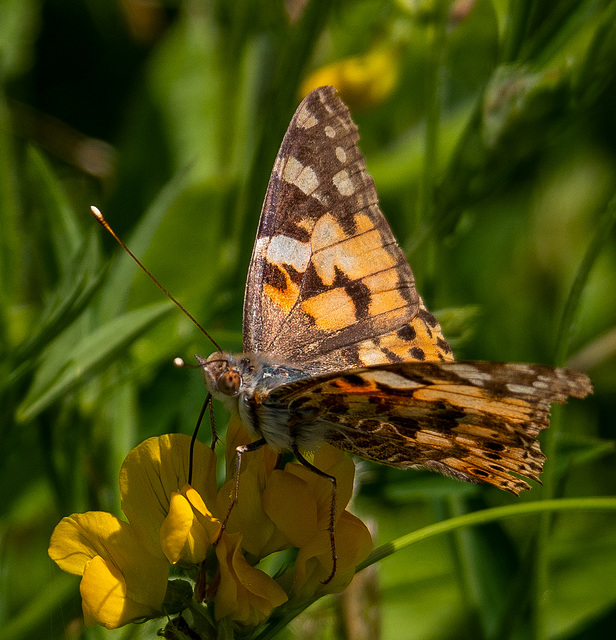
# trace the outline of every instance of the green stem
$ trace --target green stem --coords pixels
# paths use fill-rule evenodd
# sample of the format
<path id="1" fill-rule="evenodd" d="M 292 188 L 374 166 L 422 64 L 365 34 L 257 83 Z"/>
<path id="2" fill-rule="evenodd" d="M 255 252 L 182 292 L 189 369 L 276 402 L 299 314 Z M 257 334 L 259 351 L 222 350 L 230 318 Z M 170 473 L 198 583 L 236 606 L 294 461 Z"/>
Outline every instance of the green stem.
<path id="1" fill-rule="evenodd" d="M 590 497 L 540 501 L 523 504 L 517 504 L 491 508 L 469 514 L 465 514 L 432 524 L 405 535 L 391 542 L 376 548 L 367 559 L 356 567 L 356 572 L 362 570 L 375 563 L 410 545 L 432 537 L 467 527 L 481 525 L 499 520 L 504 518 L 546 513 L 581 510 L 599 510 L 616 511 L 616 497 Z"/>
<path id="2" fill-rule="evenodd" d="M 356 567 L 356 573 L 408 546 L 429 538 L 473 526 L 478 526 L 506 518 L 560 511 L 589 510 L 601 510 L 616 511 L 616 498 L 592 497 L 590 498 L 576 498 L 559 500 L 541 501 L 497 507 L 458 516 L 432 524 L 410 533 L 375 549 L 368 558 Z M 298 615 L 311 605 L 310 600 L 295 608 L 284 611 L 280 617 L 270 619 L 266 625 L 260 631 L 254 640 L 269 640 L 285 627 Z"/>
<path id="3" fill-rule="evenodd" d="M 578 269 L 576 276 L 562 314 L 555 347 L 555 364 L 562 365 L 565 361 L 569 353 L 571 337 L 576 319 L 576 314 L 580 305 L 580 300 L 592 269 L 603 247 L 610 238 L 610 233 L 616 221 L 616 193 L 609 202 L 598 222 L 595 233 Z"/>

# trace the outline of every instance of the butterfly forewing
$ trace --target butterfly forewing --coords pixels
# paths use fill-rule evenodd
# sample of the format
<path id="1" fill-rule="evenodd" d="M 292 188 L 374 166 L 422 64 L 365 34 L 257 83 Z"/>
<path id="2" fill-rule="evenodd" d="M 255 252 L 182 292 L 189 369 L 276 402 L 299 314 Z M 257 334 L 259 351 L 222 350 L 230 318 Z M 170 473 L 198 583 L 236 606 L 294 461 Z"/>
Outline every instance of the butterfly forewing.
<path id="1" fill-rule="evenodd" d="M 322 87 L 309 94 L 294 115 L 275 162 L 263 208 L 247 282 L 244 309 L 244 351 L 264 352 L 284 362 L 291 362 L 313 373 L 370 364 L 429 359 L 451 359 L 451 352 L 434 317 L 426 311 L 417 293 L 412 272 L 379 207 L 373 180 L 366 170 L 364 159 L 356 144 L 359 137 L 348 110 L 331 87 Z"/>

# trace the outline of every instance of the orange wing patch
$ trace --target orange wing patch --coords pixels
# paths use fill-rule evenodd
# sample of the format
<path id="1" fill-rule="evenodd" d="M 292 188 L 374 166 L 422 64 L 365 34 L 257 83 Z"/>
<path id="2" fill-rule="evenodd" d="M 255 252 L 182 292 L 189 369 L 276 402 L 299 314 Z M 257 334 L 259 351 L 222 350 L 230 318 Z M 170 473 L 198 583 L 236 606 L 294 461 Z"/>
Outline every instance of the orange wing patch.
<path id="1" fill-rule="evenodd" d="M 454 361 L 453 353 L 442 333 L 440 325 L 433 315 L 428 312 L 420 297 L 420 307 L 419 312 L 409 323 L 402 326 L 395 331 L 375 338 L 365 340 L 358 344 L 358 354 L 361 364 L 365 366 L 372 366 L 397 362 Z"/>

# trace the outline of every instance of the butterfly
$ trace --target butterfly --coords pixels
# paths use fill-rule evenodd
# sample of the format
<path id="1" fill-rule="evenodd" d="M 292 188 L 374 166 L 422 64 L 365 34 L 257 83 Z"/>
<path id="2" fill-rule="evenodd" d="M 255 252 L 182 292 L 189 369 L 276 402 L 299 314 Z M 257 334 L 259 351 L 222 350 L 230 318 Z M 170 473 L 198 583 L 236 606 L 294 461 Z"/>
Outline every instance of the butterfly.
<path id="1" fill-rule="evenodd" d="M 416 289 L 413 273 L 378 205 L 376 190 L 357 145 L 359 134 L 349 112 L 331 85 L 313 90 L 299 106 L 284 137 L 273 168 L 261 214 L 246 285 L 243 316 L 243 354 L 216 351 L 207 358 L 198 357 L 209 393 L 238 415 L 254 441 L 237 449 L 235 496 L 236 502 L 241 456 L 266 444 L 276 451 L 292 451 L 299 462 L 332 482 L 330 534 L 333 568 L 327 583 L 336 571 L 334 528 L 336 479 L 315 467 L 303 454 L 327 442 L 361 458 L 399 468 L 425 468 L 471 482 L 490 484 L 515 494 L 531 487 L 524 478 L 538 481 L 544 460 L 536 435 L 549 425 L 550 403 L 564 403 L 568 396 L 582 398 L 592 392 L 591 380 L 581 372 L 539 365 L 456 361 L 437 321 L 425 306 Z"/>

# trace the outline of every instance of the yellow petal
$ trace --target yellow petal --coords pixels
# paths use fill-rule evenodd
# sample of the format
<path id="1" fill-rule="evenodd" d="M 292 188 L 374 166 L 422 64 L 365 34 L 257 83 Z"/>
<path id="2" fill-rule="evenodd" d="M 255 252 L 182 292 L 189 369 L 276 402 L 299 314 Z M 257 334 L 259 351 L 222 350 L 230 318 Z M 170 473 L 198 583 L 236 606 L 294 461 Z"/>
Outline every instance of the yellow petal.
<path id="1" fill-rule="evenodd" d="M 87 563 L 80 586 L 85 624 L 91 626 L 98 624 L 102 625 L 109 629 L 114 629 L 138 619 L 157 616 L 161 615 L 161 606 L 154 607 L 149 604 L 133 599 L 127 595 L 127 586 L 121 572 L 111 563 L 98 556 Z"/>
<path id="2" fill-rule="evenodd" d="M 170 434 L 146 440 L 129 453 L 123 464 L 120 474 L 120 489 L 122 497 L 122 509 L 144 544 L 153 555 L 162 554 L 160 546 L 160 529 L 169 511 L 169 502 L 172 494 L 181 490 L 188 481 L 190 454 L 190 438 L 182 434 Z M 214 504 L 216 493 L 216 457 L 210 448 L 197 441 L 194 448 L 192 485 L 207 504 Z"/>
<path id="3" fill-rule="evenodd" d="M 183 493 L 176 492 L 172 494 L 170 503 L 169 512 L 161 527 L 160 534 L 161 546 L 168 560 L 173 564 L 181 560 L 185 562 L 196 564 L 202 562 L 205 558 L 209 547 L 217 536 L 220 526 L 219 521 L 213 518 L 198 493 L 187 484 L 183 489 Z"/>
<path id="4" fill-rule="evenodd" d="M 355 469 L 355 465 L 352 459 L 341 451 L 328 444 L 324 444 L 315 454 L 312 463 L 320 470 L 335 477 L 337 482 L 336 499 L 336 519 L 344 511 L 352 495 Z M 296 463 L 290 463 L 285 466 L 285 470 L 304 480 L 308 485 L 318 506 L 319 529 L 329 525 L 332 495 L 332 485 L 329 480 L 318 475 L 303 465 Z"/>
<path id="5" fill-rule="evenodd" d="M 187 484 L 180 490 L 195 511 L 200 514 L 209 518 L 214 518 L 203 499 L 196 489 Z"/>
<path id="6" fill-rule="evenodd" d="M 65 571 L 82 576 L 82 602 L 85 618 L 92 623 L 111 625 L 124 624 L 130 620 L 160 612 L 166 591 L 169 566 L 165 559 L 151 554 L 144 548 L 130 524 L 123 522 L 110 514 L 102 512 L 89 512 L 64 518 L 56 527 L 52 535 L 48 552 L 51 558 Z"/>
<path id="7" fill-rule="evenodd" d="M 261 447 L 259 450 L 245 454 L 242 460 L 242 470 L 239 480 L 238 501 L 231 512 L 226 526 L 229 533 L 242 532 L 243 548 L 253 559 L 258 559 L 272 552 L 288 546 L 288 541 L 281 535 L 263 509 L 262 500 L 262 493 L 275 466 L 277 455 L 268 447 Z M 215 513 L 220 519 L 224 518 L 229 510 L 234 483 L 234 466 L 232 462 L 235 452 L 235 447 L 250 442 L 250 438 L 237 418 L 232 418 L 226 440 L 228 460 L 228 480 L 221 488 L 218 494 Z"/>
<path id="8" fill-rule="evenodd" d="M 82 575 L 88 562 L 105 549 L 101 541 L 113 535 L 121 526 L 120 521 L 110 514 L 102 512 L 90 512 L 86 514 L 74 514 L 61 520 L 52 533 L 48 553 L 51 558 L 62 570 L 77 575 Z"/>
<path id="9" fill-rule="evenodd" d="M 233 477 L 235 469 L 236 447 L 247 444 L 256 439 L 249 435 L 238 416 L 232 416 L 230 420 L 225 440 L 226 476 L 229 480 Z M 243 469 L 252 462 L 254 464 L 258 464 L 268 472 L 272 470 L 276 465 L 278 455 L 268 446 L 264 446 L 256 451 L 245 454 L 242 459 L 243 463 Z"/>
<path id="10" fill-rule="evenodd" d="M 244 550 L 257 560 L 268 553 L 269 542 L 276 531 L 274 524 L 263 510 L 261 495 L 262 488 L 265 482 L 259 479 L 260 472 L 255 474 L 245 470 L 240 476 L 238 502 L 233 508 L 228 520 L 227 529 L 229 533 L 242 533 Z M 222 515 L 227 513 L 230 503 L 230 495 L 234 484 L 233 480 L 230 480 L 220 488 L 218 503 L 218 513 Z"/>
<path id="11" fill-rule="evenodd" d="M 317 502 L 313 494 L 312 488 L 305 480 L 286 470 L 274 470 L 271 475 L 263 494 L 263 505 L 265 512 L 293 546 L 299 547 L 308 543 L 318 533 L 318 523 Z"/>
<path id="12" fill-rule="evenodd" d="M 216 548 L 220 571 L 220 583 L 214 599 L 215 618 L 219 620 L 225 618 L 237 623 L 248 626 L 256 626 L 262 623 L 271 613 L 274 608 L 286 602 L 287 596 L 280 586 L 268 575 L 262 571 L 251 566 L 244 557 L 241 551 L 241 534 L 230 535 L 225 533 Z"/>
<path id="13" fill-rule="evenodd" d="M 305 601 L 329 593 L 336 593 L 345 589 L 352 579 L 355 572 L 355 567 L 368 556 L 373 546 L 371 535 L 363 522 L 348 511 L 344 511 L 335 526 L 335 534 L 337 557 L 337 570 L 332 580 L 326 584 L 322 583 L 329 575 L 332 567 L 332 557 L 328 531 L 322 532 L 299 550 L 295 563 L 293 583 L 295 598 L 300 601 Z"/>
<path id="14" fill-rule="evenodd" d="M 195 518 L 193 510 L 187 499 L 178 492 L 174 492 L 171 498 L 168 515 L 163 522 L 160 531 L 160 540 L 162 549 L 171 564 L 177 563 L 180 558 L 196 563 L 201 562 L 206 556 L 208 540 L 203 538 L 199 534 L 191 535 Z"/>

